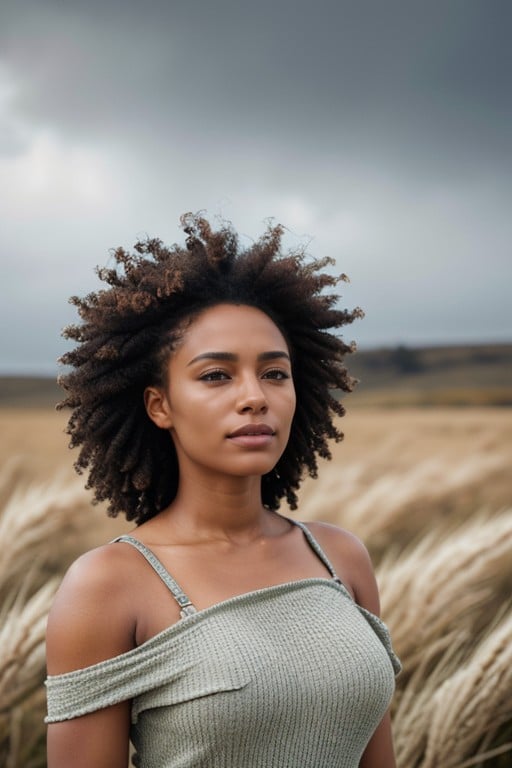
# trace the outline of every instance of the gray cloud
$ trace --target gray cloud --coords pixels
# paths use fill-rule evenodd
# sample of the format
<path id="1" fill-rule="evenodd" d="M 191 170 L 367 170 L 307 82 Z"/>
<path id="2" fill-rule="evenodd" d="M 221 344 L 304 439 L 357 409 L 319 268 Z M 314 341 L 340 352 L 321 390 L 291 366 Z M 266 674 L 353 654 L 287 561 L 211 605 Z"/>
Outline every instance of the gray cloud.
<path id="1" fill-rule="evenodd" d="M 344 138 L 360 141 L 380 134 L 381 146 L 419 135 L 448 138 L 455 130 L 458 145 L 470 144 L 481 133 L 510 140 L 505 120 L 510 117 L 510 99 L 505 98 L 510 82 L 512 56 L 508 45 L 512 8 L 507 2 L 393 3 L 364 2 L 272 3 L 265 0 L 257 4 L 227 2 L 163 3 L 24 3 L 24 14 L 15 5 L 13 18 L 3 26 L 3 54 L 26 84 L 18 106 L 33 118 L 56 123 L 80 135 L 101 134 L 115 126 L 128 133 L 141 130 L 164 137 L 183 127 L 237 135 L 241 128 L 256 136 L 282 134 L 294 140 L 307 135 L 313 127 L 316 136 L 335 146 Z M 399 134 L 387 133 L 392 124 Z"/>
<path id="2" fill-rule="evenodd" d="M 511 48 L 509 44 L 512 8 L 505 0 L 433 2 L 293 2 L 245 4 L 233 1 L 177 3 L 59 2 L 4 3 L 0 23 L 0 171 L 6 185 L 0 204 L 0 257 L 6 269 L 0 321 L 6 326 L 15 315 L 18 329 L 3 346 L 2 369 L 51 368 L 59 348 L 55 330 L 70 319 L 65 299 L 96 286 L 92 266 L 108 260 L 108 246 L 130 243 L 144 231 L 173 241 L 181 237 L 176 224 L 181 211 L 202 208 L 228 216 L 247 237 L 255 237 L 270 214 L 289 226 L 292 245 L 305 236 L 314 254 L 331 253 L 354 281 L 346 290 L 347 304 L 362 303 L 368 318 L 348 331 L 364 344 L 510 338 L 511 329 L 505 285 L 510 277 L 511 117 Z"/>

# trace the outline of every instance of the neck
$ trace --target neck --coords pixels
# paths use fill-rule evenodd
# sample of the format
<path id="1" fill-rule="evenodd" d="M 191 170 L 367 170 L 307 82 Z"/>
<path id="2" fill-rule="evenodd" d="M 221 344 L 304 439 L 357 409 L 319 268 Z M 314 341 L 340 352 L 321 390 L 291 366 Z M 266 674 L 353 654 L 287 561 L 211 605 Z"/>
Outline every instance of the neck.
<path id="1" fill-rule="evenodd" d="M 160 522 L 172 528 L 174 534 L 184 543 L 194 543 L 220 541 L 235 543 L 249 542 L 259 537 L 270 534 L 273 514 L 263 507 L 261 499 L 261 477 L 252 477 L 230 478 L 228 483 L 224 477 L 216 482 L 208 481 L 201 477 L 181 479 L 176 498 L 169 507 L 158 515 Z"/>

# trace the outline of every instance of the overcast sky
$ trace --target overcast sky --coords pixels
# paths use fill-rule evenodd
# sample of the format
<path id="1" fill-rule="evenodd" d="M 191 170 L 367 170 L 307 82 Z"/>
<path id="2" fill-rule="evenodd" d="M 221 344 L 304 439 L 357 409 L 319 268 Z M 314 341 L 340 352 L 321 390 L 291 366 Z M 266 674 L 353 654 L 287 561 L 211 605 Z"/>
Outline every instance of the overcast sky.
<path id="1" fill-rule="evenodd" d="M 145 233 L 171 243 L 183 240 L 177 223 L 181 212 L 200 209 L 230 219 L 247 244 L 262 231 L 269 216 L 288 227 L 287 244 L 307 243 L 313 256 L 332 255 L 352 282 L 342 290 L 346 306 L 363 306 L 367 317 L 346 329 L 346 340 L 356 339 L 362 349 L 382 345 L 512 340 L 511 280 L 512 190 L 512 3 L 507 0 L 318 0 L 314 2 L 218 0 L 122 0 L 2 0 L 0 7 L 0 145 L 1 373 L 53 373 L 65 344 L 58 339 L 61 327 L 76 318 L 66 298 L 98 288 L 94 267 L 108 263 L 111 246 L 130 246 Z"/>

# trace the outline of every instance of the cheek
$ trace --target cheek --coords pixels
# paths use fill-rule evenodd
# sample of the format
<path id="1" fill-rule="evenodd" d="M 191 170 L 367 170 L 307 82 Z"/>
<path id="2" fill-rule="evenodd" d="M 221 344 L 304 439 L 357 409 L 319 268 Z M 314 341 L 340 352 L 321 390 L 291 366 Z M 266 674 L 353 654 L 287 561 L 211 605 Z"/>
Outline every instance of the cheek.
<path id="1" fill-rule="evenodd" d="M 296 408 L 296 394 L 295 389 L 293 386 L 292 388 L 288 398 L 288 405 L 291 418 L 294 416 Z"/>
<path id="2" fill-rule="evenodd" d="M 170 435 L 179 456 L 182 451 L 186 455 L 202 460 L 206 457 L 216 452 L 218 448 L 218 437 L 219 431 L 209 428 L 213 420 L 207 415 L 202 415 L 196 410 L 195 414 L 183 414 L 177 415 L 173 424 L 170 430 Z"/>
<path id="3" fill-rule="evenodd" d="M 225 428 L 226 414 L 227 409 L 219 392 L 200 391 L 196 393 L 193 388 L 184 393 L 177 393 L 173 400 L 171 409 L 173 422 L 171 432 L 173 439 L 178 439 L 182 445 L 197 444 L 199 440 L 205 444 L 216 437 L 219 432 Z"/>
<path id="4" fill-rule="evenodd" d="M 290 433 L 290 432 L 296 410 L 296 400 L 295 393 L 293 390 L 282 404 L 282 416 L 283 422 L 287 422 L 288 426 L 288 438 Z"/>

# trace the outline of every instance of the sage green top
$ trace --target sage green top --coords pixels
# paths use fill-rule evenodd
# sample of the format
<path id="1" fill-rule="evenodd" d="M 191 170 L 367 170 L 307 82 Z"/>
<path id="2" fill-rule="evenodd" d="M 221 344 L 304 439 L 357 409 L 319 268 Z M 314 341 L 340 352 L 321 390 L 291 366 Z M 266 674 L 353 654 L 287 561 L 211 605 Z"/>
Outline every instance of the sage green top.
<path id="1" fill-rule="evenodd" d="M 377 617 L 356 604 L 335 573 L 330 562 L 307 527 L 293 520 L 301 527 L 310 545 L 328 568 L 332 578 L 308 578 L 247 592 L 198 611 L 150 550 L 134 538 L 123 536 L 116 540 L 134 545 L 162 578 L 182 607 L 182 619 L 132 650 L 86 668 L 47 678 L 48 724 L 74 718 L 131 698 L 131 738 L 135 747 L 134 765 L 144 768 L 356 768 L 367 743 L 389 705 L 400 664 L 392 650 L 388 630 Z"/>

